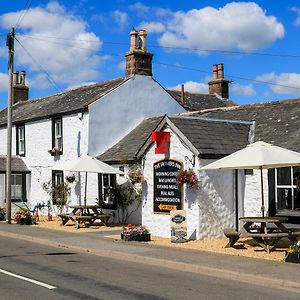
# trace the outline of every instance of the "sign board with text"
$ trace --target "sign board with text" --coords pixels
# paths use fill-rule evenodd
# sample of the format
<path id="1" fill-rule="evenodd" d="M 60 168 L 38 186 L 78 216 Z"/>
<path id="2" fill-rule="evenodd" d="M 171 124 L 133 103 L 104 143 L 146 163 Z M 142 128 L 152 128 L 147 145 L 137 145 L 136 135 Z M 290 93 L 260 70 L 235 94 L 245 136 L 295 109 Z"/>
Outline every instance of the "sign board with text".
<path id="1" fill-rule="evenodd" d="M 176 177 L 178 172 L 182 167 L 182 163 L 174 160 L 164 160 L 154 163 L 153 168 L 154 191 L 153 193 L 154 197 L 153 202 L 154 213 L 158 213 L 169 214 L 173 210 L 182 210 L 182 191 L 177 188 L 176 181 Z"/>
<path id="2" fill-rule="evenodd" d="M 174 210 L 170 212 L 171 224 L 171 242 L 176 243 L 183 243 L 188 241 L 187 234 L 187 226 L 186 211 L 184 210 Z"/>

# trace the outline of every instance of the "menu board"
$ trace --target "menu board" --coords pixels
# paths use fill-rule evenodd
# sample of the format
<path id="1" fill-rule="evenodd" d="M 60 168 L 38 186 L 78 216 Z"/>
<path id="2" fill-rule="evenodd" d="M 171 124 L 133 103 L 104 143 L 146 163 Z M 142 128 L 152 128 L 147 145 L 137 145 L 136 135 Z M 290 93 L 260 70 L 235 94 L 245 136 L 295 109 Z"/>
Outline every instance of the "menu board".
<path id="1" fill-rule="evenodd" d="M 154 190 L 154 202 L 153 200 L 154 213 L 160 213 L 169 214 L 171 210 L 182 210 L 182 191 L 177 187 L 176 182 L 176 177 L 179 171 L 182 167 L 182 163 L 174 160 L 163 160 L 156 162 L 153 166 Z"/>

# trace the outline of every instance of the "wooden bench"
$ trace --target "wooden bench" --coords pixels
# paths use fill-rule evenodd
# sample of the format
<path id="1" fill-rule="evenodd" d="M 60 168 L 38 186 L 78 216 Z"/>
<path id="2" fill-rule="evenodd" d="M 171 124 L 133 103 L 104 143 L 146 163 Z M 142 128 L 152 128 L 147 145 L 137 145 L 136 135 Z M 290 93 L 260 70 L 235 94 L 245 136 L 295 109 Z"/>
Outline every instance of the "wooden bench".
<path id="1" fill-rule="evenodd" d="M 224 235 L 228 238 L 229 238 L 229 242 L 228 243 L 225 247 L 226 248 L 234 247 L 232 246 L 237 242 L 240 237 L 240 233 L 234 228 L 224 228 L 223 233 L 224 231 Z"/>
<path id="2" fill-rule="evenodd" d="M 65 225 L 69 220 L 73 220 L 73 219 L 75 215 L 72 213 L 64 213 L 66 214 L 61 214 L 57 215 L 61 218 L 62 222 L 62 225 Z"/>

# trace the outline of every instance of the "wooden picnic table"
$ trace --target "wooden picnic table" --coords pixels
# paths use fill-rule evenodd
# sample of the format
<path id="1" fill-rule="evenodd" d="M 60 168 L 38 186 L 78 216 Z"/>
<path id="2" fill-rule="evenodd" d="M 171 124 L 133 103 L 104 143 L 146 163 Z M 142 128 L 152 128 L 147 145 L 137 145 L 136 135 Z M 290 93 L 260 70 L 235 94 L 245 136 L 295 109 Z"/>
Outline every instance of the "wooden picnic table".
<path id="1" fill-rule="evenodd" d="M 72 209 L 71 213 L 61 214 L 58 216 L 60 217 L 62 221 L 62 225 L 66 225 L 69 220 L 71 220 L 75 222 L 75 226 L 78 230 L 80 227 L 80 225 L 85 225 L 83 226 L 88 227 L 96 224 L 94 223 L 96 220 L 100 220 L 100 224 L 104 224 L 105 226 L 109 226 L 108 221 L 112 215 L 112 214 L 103 213 L 101 207 L 96 205 L 75 205 L 69 207 L 72 208 Z"/>
<path id="2" fill-rule="evenodd" d="M 237 242 L 239 238 L 249 237 L 254 239 L 261 247 L 269 253 L 277 247 L 279 241 L 284 238 L 288 238 L 292 243 L 296 242 L 298 237 L 300 236 L 300 231 L 295 231 L 292 229 L 288 228 L 283 224 L 289 220 L 284 217 L 243 217 L 239 218 L 243 223 L 243 227 L 238 231 L 231 229 L 224 229 L 224 234 L 229 238 L 229 242 L 225 247 L 231 247 Z"/>

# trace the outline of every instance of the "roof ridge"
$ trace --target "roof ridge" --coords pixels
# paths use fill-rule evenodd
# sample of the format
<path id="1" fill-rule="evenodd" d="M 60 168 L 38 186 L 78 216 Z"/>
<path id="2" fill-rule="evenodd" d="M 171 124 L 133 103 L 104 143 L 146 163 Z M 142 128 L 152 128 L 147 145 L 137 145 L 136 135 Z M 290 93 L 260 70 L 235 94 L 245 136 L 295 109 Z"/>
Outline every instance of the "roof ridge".
<path id="1" fill-rule="evenodd" d="M 228 111 L 242 109 L 246 109 L 252 107 L 264 107 L 274 105 L 278 105 L 282 104 L 287 105 L 291 104 L 300 103 L 300 98 L 296 98 L 294 99 L 290 99 L 273 101 L 265 102 L 260 102 L 248 104 L 232 106 L 224 107 L 211 108 L 195 111 L 183 113 L 180 115 L 191 115 L 195 114 L 202 113 L 217 111 Z"/>

